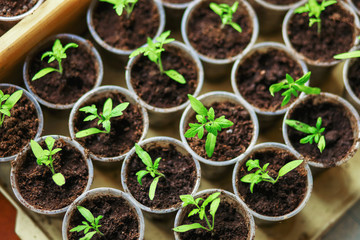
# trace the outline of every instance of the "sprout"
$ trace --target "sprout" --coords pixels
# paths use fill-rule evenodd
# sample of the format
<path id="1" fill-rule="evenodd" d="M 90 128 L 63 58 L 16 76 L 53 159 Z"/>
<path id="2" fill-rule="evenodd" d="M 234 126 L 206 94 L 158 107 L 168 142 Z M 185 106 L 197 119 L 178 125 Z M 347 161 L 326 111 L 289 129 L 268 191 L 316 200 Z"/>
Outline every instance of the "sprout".
<path id="1" fill-rule="evenodd" d="M 95 218 L 91 212 L 87 209 L 86 208 L 81 206 L 77 206 L 77 208 L 80 213 L 88 222 L 84 221 L 81 223 L 84 225 L 79 225 L 71 229 L 70 232 L 79 232 L 84 231 L 85 236 L 79 239 L 80 240 L 89 240 L 97 233 L 102 236 L 104 236 L 104 234 L 98 228 L 102 226 L 100 224 L 99 226 L 99 221 L 103 218 L 102 214 Z M 93 229 L 95 231 L 89 231 Z"/>
<path id="2" fill-rule="evenodd" d="M 132 12 L 135 5 L 138 1 L 139 0 L 99 0 L 102 2 L 106 2 L 114 5 L 113 9 L 114 8 L 118 16 L 121 16 L 123 12 L 124 8 L 127 13 L 127 18 L 129 18 L 130 17 Z"/>
<path id="3" fill-rule="evenodd" d="M 227 4 L 223 3 L 222 4 L 210 3 L 210 7 L 216 14 L 220 16 L 222 23 L 221 28 L 224 28 L 225 25 L 229 25 L 233 27 L 236 31 L 241 32 L 242 32 L 242 28 L 236 23 L 232 21 L 233 17 L 233 15 L 236 11 L 238 7 L 239 3 L 236 1 L 231 7 Z"/>
<path id="4" fill-rule="evenodd" d="M 0 128 L 1 128 L 5 119 L 5 115 L 6 116 L 10 117 L 11 115 L 10 111 L 19 100 L 21 97 L 23 93 L 23 90 L 19 90 L 10 95 L 8 94 L 4 94 L 0 89 Z"/>

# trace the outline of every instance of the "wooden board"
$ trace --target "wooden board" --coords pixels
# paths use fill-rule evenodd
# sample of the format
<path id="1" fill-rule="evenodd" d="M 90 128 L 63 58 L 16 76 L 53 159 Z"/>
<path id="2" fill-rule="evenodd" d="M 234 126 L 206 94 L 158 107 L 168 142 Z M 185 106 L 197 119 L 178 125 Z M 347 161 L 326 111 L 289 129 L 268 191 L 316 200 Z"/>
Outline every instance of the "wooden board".
<path id="1" fill-rule="evenodd" d="M 324 171 L 315 177 L 313 193 L 307 205 L 302 212 L 293 218 L 281 223 L 266 227 L 257 227 L 255 240 L 296 240 L 319 239 L 360 197 L 360 182 L 357 177 L 360 170 L 360 153 L 357 153 L 354 158 L 342 166 Z M 71 22 L 79 16 L 83 16 L 87 1 L 83 0 L 62 1 L 54 0 L 46 0 L 47 6 L 38 9 L 42 16 L 39 22 L 50 27 L 40 27 L 29 20 L 18 25 L 0 39 L 0 43 L 7 42 L 5 47 L 0 44 L 0 82 L 11 82 L 23 86 L 21 72 L 11 71 L 9 69 L 21 69 L 24 50 L 29 50 L 35 43 L 51 33 L 57 32 L 65 26 L 72 26 Z M 43 108 L 45 121 L 44 135 L 53 134 L 69 135 L 67 124 L 70 111 L 56 111 Z M 28 212 L 29 216 L 35 221 L 40 229 L 51 239 L 61 239 L 61 218 L 51 218 Z M 171 229 L 174 221 L 164 222 L 157 222 L 146 219 L 146 230 L 145 237 L 149 240 L 155 239 L 162 240 L 174 238 Z M 120 181 L 120 168 L 112 171 L 96 168 L 94 182 L 91 188 L 102 187 L 111 187 L 122 189 Z M 103 58 L 105 67 L 103 85 L 111 84 L 126 87 L 124 69 L 125 63 L 118 63 L 116 68 L 110 64 L 110 60 Z M 330 78 L 324 80 L 324 84 L 320 86 L 322 90 L 341 95 L 343 87 L 341 77 L 342 63 L 334 69 Z M 271 130 L 261 133 L 258 143 L 268 141 L 284 142 L 281 135 L 281 121 L 277 121 Z M 178 126 L 178 120 L 171 125 L 161 129 L 150 128 L 149 132 L 147 137 L 158 136 L 170 136 L 179 139 Z M 212 182 L 202 179 L 200 189 L 215 188 L 221 188 L 231 191 L 231 175 L 217 182 Z M 202 93 L 217 90 L 232 91 L 229 79 L 224 79 L 217 83 L 205 83 Z M 0 180 L 6 184 L 6 188 L 11 195 L 9 180 L 10 163 L 0 163 Z M 261 37 L 258 42 L 273 40 L 282 42 L 280 35 L 269 37 Z M 11 36 L 16 36 L 16 41 L 10 42 Z M 50 24 L 42 18 L 50 17 Z M 179 34 L 175 32 L 175 37 L 181 41 Z M 28 39 L 32 39 L 32 43 L 27 43 Z M 23 229 L 30 228 L 24 224 Z M 55 22 L 57 26 L 49 26 Z M 12 73 L 11 78 L 5 77 Z"/>

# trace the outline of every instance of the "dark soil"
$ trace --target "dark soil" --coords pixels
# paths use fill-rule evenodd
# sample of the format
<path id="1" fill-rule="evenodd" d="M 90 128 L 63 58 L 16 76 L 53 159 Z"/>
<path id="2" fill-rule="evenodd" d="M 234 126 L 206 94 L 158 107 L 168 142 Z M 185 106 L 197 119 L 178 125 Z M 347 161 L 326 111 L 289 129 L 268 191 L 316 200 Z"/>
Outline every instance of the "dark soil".
<path id="1" fill-rule="evenodd" d="M 216 118 L 224 115 L 228 119 L 234 123 L 234 125 L 219 132 L 217 138 L 214 152 L 211 158 L 208 157 L 205 150 L 205 143 L 207 135 L 207 130 L 202 139 L 200 139 L 196 136 L 192 138 L 187 138 L 189 146 L 199 155 L 204 158 L 216 161 L 226 161 L 234 158 L 245 152 L 250 143 L 253 136 L 254 126 L 249 114 L 247 110 L 240 105 L 229 102 L 216 102 L 211 105 L 214 109 Z M 187 125 L 185 132 L 189 129 L 188 123 L 198 123 L 194 114 L 186 125 Z M 210 105 L 205 107 L 209 109 Z"/>
<path id="2" fill-rule="evenodd" d="M 160 179 L 157 186 L 154 199 L 150 201 L 149 194 L 149 189 L 153 179 L 149 174 L 142 178 L 142 186 L 138 183 L 136 173 L 141 170 L 145 170 L 146 167 L 141 160 L 135 153 L 130 160 L 126 173 L 126 179 L 127 185 L 131 193 L 137 201 L 148 207 L 156 209 L 164 209 L 172 207 L 179 207 L 181 204 L 180 195 L 191 194 L 195 186 L 197 178 L 196 167 L 193 159 L 190 154 L 184 155 L 176 150 L 175 146 L 173 144 L 169 144 L 166 146 L 161 146 L 154 144 L 148 145 L 142 148 L 148 152 L 154 162 L 158 157 L 161 157 L 158 170 L 165 175 L 166 178 L 162 177 Z"/>
<path id="3" fill-rule="evenodd" d="M 89 200 L 84 200 L 81 205 L 89 210 L 96 217 L 102 214 L 103 218 L 98 223 L 102 226 L 98 229 L 105 235 L 101 238 L 99 234 L 96 234 L 90 239 L 95 240 L 110 240 L 114 239 L 123 240 L 138 240 L 140 235 L 139 230 L 139 220 L 134 208 L 123 198 L 110 196 L 101 196 L 101 195 Z M 70 233 L 69 230 L 81 224 L 86 219 L 77 211 L 74 212 L 70 220 L 68 231 L 68 240 L 77 240 L 84 236 L 84 232 L 79 233 L 75 232 Z"/>
<path id="4" fill-rule="evenodd" d="M 304 167 L 299 167 L 280 178 L 277 183 L 273 184 L 268 182 L 262 182 L 254 186 L 253 193 L 250 192 L 250 184 L 241 182 L 240 179 L 247 174 L 255 172 L 258 169 L 254 169 L 248 172 L 244 163 L 244 165 L 240 168 L 236 182 L 240 196 L 247 205 L 257 213 L 268 216 L 280 216 L 289 213 L 299 206 L 305 196 L 307 189 L 307 174 Z M 248 159 L 259 159 L 261 167 L 267 163 L 270 163 L 267 169 L 271 177 L 276 178 L 281 167 L 292 160 L 296 160 L 296 157 L 288 151 L 276 148 L 267 148 L 265 149 L 259 150 L 251 155 Z"/>
<path id="5" fill-rule="evenodd" d="M 37 132 L 40 120 L 37 117 L 37 112 L 34 104 L 28 99 L 24 93 L 20 99 L 14 106 L 10 111 L 12 116 L 8 117 L 6 116 L 2 127 L 0 127 L 0 157 L 6 157 L 11 156 L 16 154 L 32 139 L 34 139 Z M 6 88 L 1 87 L 1 90 L 6 94 L 11 94 L 18 90 L 12 87 Z"/>
<path id="6" fill-rule="evenodd" d="M 135 49 L 146 43 L 147 37 L 153 38 L 158 30 L 160 23 L 160 15 L 154 1 L 150 0 L 139 0 L 136 4 L 129 18 L 127 18 L 127 14 L 124 8 L 122 16 L 118 16 L 113 8 L 113 5 L 108 3 L 99 2 L 94 11 L 93 20 L 94 27 L 99 36 L 108 44 L 118 49 L 129 50 Z"/>
<path id="7" fill-rule="evenodd" d="M 327 7 L 321 14 L 321 32 L 320 37 L 317 32 L 317 24 L 314 24 L 310 29 L 309 24 L 309 20 L 308 13 L 294 14 L 290 19 L 287 32 L 291 43 L 295 50 L 311 60 L 322 62 L 329 62 L 334 61 L 333 56 L 340 53 L 347 52 L 353 47 L 353 43 L 356 36 L 354 24 L 354 17 L 346 10 L 341 7 L 339 3 Z"/>
<path id="8" fill-rule="evenodd" d="M 189 16 L 189 20 L 187 26 L 187 30 L 188 38 L 192 46 L 200 53 L 210 58 L 219 59 L 225 59 L 233 57 L 241 53 L 250 42 L 253 30 L 253 27 L 251 19 L 244 5 L 240 2 L 237 10 L 233 16 L 233 21 L 240 25 L 242 32 L 240 33 L 228 24 L 223 28 L 221 28 L 221 18 L 210 9 L 209 5 L 211 2 L 220 3 L 226 3 L 231 5 L 235 2 L 232 0 L 220 1 L 216 1 L 203 1 L 198 7 L 194 9 L 192 14 Z"/>
<path id="9" fill-rule="evenodd" d="M 288 5 L 293 4 L 299 2 L 299 0 L 265 0 L 266 2 L 277 5 Z"/>
<path id="10" fill-rule="evenodd" d="M 298 106 L 290 112 L 289 111 L 288 119 L 292 119 L 300 121 L 310 125 L 311 126 L 315 126 L 318 117 L 322 117 L 322 127 L 325 127 L 325 132 L 326 147 L 321 154 L 315 143 L 311 144 L 300 144 L 300 139 L 306 136 L 306 134 L 298 131 L 290 127 L 287 128 L 290 141 L 294 148 L 308 160 L 322 163 L 330 167 L 335 165 L 335 163 L 346 155 L 357 139 L 354 139 L 353 134 L 354 130 L 351 125 L 349 116 L 344 108 L 338 103 L 327 101 L 325 97 L 314 96 L 302 104 Z"/>
<path id="11" fill-rule="evenodd" d="M 94 87 L 98 74 L 98 67 L 99 67 L 94 54 L 87 49 L 84 45 L 77 43 L 80 47 L 76 48 L 69 48 L 66 52 L 67 58 L 62 60 L 63 74 L 56 72 L 50 73 L 41 78 L 31 82 L 32 77 L 40 70 L 47 67 L 59 68 L 58 63 L 56 60 L 49 64 L 47 58 L 41 61 L 42 54 L 52 50 L 53 41 L 45 47 L 40 49 L 29 62 L 28 75 L 29 83 L 32 90 L 35 93 L 41 98 L 53 104 L 70 104 L 75 102 L 84 94 Z M 63 47 L 68 43 L 72 41 L 66 38 L 62 38 L 61 41 Z"/>
<path id="12" fill-rule="evenodd" d="M 359 8 L 360 10 L 360 0 L 351 0 L 358 10 Z"/>
<path id="13" fill-rule="evenodd" d="M 217 211 L 215 215 L 215 222 L 213 231 L 210 232 L 202 229 L 191 230 L 184 233 L 180 233 L 181 239 L 192 240 L 216 240 L 220 239 L 225 240 L 247 240 L 249 232 L 249 224 L 248 220 L 245 220 L 237 206 L 232 203 L 228 202 L 226 198 L 224 198 L 220 195 L 221 202 Z M 205 220 L 200 220 L 198 214 L 193 216 L 184 218 L 180 225 L 186 224 L 199 223 L 203 226 L 208 227 Z M 207 212 L 209 212 L 210 204 L 206 207 L 207 217 L 211 223 L 212 216 Z M 192 209 L 195 209 L 192 207 L 187 207 L 185 216 L 187 216 Z M 207 199 L 205 195 L 204 199 Z"/>
<path id="14" fill-rule="evenodd" d="M 77 141 L 95 155 L 102 157 L 113 157 L 121 155 L 129 151 L 139 140 L 143 131 L 143 121 L 141 109 L 139 105 L 130 104 L 123 112 L 122 116 L 111 118 L 111 130 L 109 134 L 101 133 L 92 135 L 82 138 L 76 138 Z M 113 102 L 113 107 L 128 101 L 123 95 L 117 92 L 106 92 L 93 97 L 89 100 L 81 105 L 79 109 L 85 106 L 90 106 L 95 103 L 99 114 L 102 110 L 105 102 L 108 98 L 111 98 Z M 83 121 L 88 114 L 78 111 L 74 117 L 74 132 L 77 133 L 78 131 L 94 127 L 96 128 L 103 129 L 102 126 L 97 124 L 97 120 L 89 121 L 85 122 Z"/>
<path id="15" fill-rule="evenodd" d="M 354 59 L 354 61 L 350 66 L 348 72 L 348 81 L 351 88 L 357 97 L 360 98 L 360 60 L 358 59 Z"/>
<path id="16" fill-rule="evenodd" d="M 17 1 L 11 0 L 0 0 L 0 16 L 8 17 L 17 16 L 22 14 L 28 11 L 32 8 L 34 7 L 34 5 L 39 1 L 37 0 L 15 0 Z"/>
<path id="17" fill-rule="evenodd" d="M 273 112 L 282 108 L 281 104 L 284 97 L 280 95 L 286 90 L 275 93 L 273 98 L 270 93 L 269 88 L 272 84 L 278 83 L 285 79 L 287 73 L 295 79 L 295 80 L 301 77 L 303 73 L 301 66 L 290 56 L 284 51 L 272 48 L 269 48 L 266 52 L 256 51 L 243 61 L 243 63 L 239 65 L 237 72 L 236 79 L 238 89 L 241 94 L 249 103 L 258 108 L 265 111 L 269 111 Z M 296 99 L 293 96 L 289 103 L 286 107 Z"/>
<path id="18" fill-rule="evenodd" d="M 150 105 L 161 108 L 169 108 L 181 105 L 188 100 L 187 94 L 193 94 L 198 84 L 198 70 L 195 62 L 184 54 L 183 50 L 176 48 L 173 46 L 164 46 L 165 50 L 161 56 L 164 70 L 174 69 L 184 76 L 186 80 L 186 84 L 181 84 L 173 80 L 165 74 L 161 74 L 157 65 L 149 60 L 148 57 L 142 56 L 138 57 L 134 63 L 131 70 L 131 83 L 138 96 L 144 101 Z"/>
<path id="19" fill-rule="evenodd" d="M 54 210 L 63 208 L 72 203 L 77 197 L 83 193 L 86 187 L 89 175 L 86 161 L 79 150 L 60 139 L 56 141 L 53 149 L 57 148 L 61 148 L 62 150 L 53 156 L 54 161 L 53 164 L 56 173 L 62 173 L 64 176 L 66 181 L 65 185 L 61 186 L 56 185 L 52 179 L 52 174 L 50 169 L 44 165 L 40 166 L 37 164 L 36 159 L 31 150 L 20 156 L 13 164 L 17 166 L 16 175 L 16 179 L 20 194 L 30 204 L 38 209 L 49 210 Z M 47 149 L 44 141 L 40 144 L 43 149 Z"/>

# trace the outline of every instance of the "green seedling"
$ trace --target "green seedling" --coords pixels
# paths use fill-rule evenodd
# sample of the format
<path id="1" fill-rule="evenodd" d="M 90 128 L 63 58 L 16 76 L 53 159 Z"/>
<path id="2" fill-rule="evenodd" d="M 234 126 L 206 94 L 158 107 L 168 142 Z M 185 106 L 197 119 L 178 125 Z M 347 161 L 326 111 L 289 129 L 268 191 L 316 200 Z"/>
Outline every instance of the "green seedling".
<path id="1" fill-rule="evenodd" d="M 37 160 L 37 164 L 41 166 L 41 165 L 45 165 L 46 166 L 51 170 L 52 174 L 52 178 L 55 183 L 59 186 L 61 186 L 65 184 L 65 180 L 64 176 L 60 173 L 55 173 L 55 170 L 53 164 L 54 161 L 53 156 L 57 153 L 63 149 L 59 148 L 53 149 L 55 141 L 55 139 L 51 137 L 47 137 L 45 140 L 48 150 L 44 150 L 36 141 L 32 140 L 30 144 L 31 146 L 32 151 L 35 156 Z"/>
<path id="2" fill-rule="evenodd" d="M 246 175 L 241 178 L 241 181 L 246 183 L 250 183 L 250 190 L 252 194 L 253 192 L 254 185 L 264 181 L 267 182 L 274 184 L 279 180 L 279 178 L 285 175 L 289 172 L 298 167 L 303 161 L 304 160 L 296 160 L 289 162 L 286 164 L 279 170 L 278 175 L 275 179 L 271 177 L 268 173 L 267 168 L 269 165 L 269 163 L 267 163 L 261 167 L 260 167 L 258 158 L 254 160 L 250 159 L 246 162 L 247 171 L 250 171 L 255 168 L 259 169 L 254 173 L 251 173 Z"/>
<path id="3" fill-rule="evenodd" d="M 212 194 L 205 200 L 201 198 L 197 198 L 196 200 L 190 195 L 181 195 L 180 198 L 183 202 L 183 207 L 187 206 L 188 205 L 194 205 L 197 207 L 191 211 L 188 215 L 188 217 L 198 214 L 200 219 L 201 220 L 205 219 L 206 223 L 207 223 L 207 227 L 202 226 L 200 223 L 196 223 L 185 225 L 183 225 L 173 228 L 174 231 L 179 232 L 185 232 L 194 229 L 203 229 L 208 231 L 212 231 L 214 229 L 215 219 L 215 215 L 220 203 L 220 192 L 217 192 Z M 209 212 L 212 217 L 212 223 L 210 223 L 207 217 L 206 212 L 206 206 L 211 203 L 210 207 Z M 200 201 L 204 201 L 200 207 L 199 205 Z"/>
<path id="4" fill-rule="evenodd" d="M 150 200 L 153 200 L 155 195 L 156 188 L 160 177 L 165 177 L 165 175 L 158 171 L 159 164 L 161 159 L 161 157 L 157 158 L 154 163 L 153 163 L 151 158 L 149 154 L 145 151 L 137 144 L 135 144 L 135 149 L 136 153 L 140 158 L 142 161 L 146 166 L 146 170 L 141 170 L 136 173 L 138 182 L 142 187 L 142 179 L 145 175 L 150 174 L 154 179 L 150 186 L 149 192 L 149 196 Z"/>
<path id="5" fill-rule="evenodd" d="M 233 15 L 236 11 L 238 7 L 239 3 L 236 1 L 231 7 L 227 4 L 223 3 L 222 4 L 210 3 L 210 7 L 216 14 L 220 16 L 221 20 L 222 23 L 221 28 L 223 28 L 226 26 L 224 25 L 229 25 L 239 32 L 242 32 L 242 28 L 236 23 L 232 21 L 233 17 Z"/>
<path id="6" fill-rule="evenodd" d="M 103 218 L 102 214 L 95 218 L 91 212 L 87 209 L 86 208 L 81 206 L 77 206 L 77 208 L 80 213 L 88 222 L 84 221 L 81 221 L 83 225 L 79 225 L 71 229 L 70 232 L 79 232 L 84 231 L 85 236 L 79 239 L 80 240 L 90 240 L 95 234 L 99 234 L 100 236 L 104 236 L 104 234 L 98 229 L 102 226 L 100 224 L 99 226 L 99 221 Z"/>
<path id="7" fill-rule="evenodd" d="M 138 1 L 139 0 L 99 0 L 102 2 L 106 2 L 114 5 L 113 9 L 114 8 L 118 16 L 121 16 L 123 12 L 124 8 L 127 14 L 127 18 L 129 18 L 132 12 L 135 5 Z"/>
<path id="8" fill-rule="evenodd" d="M 59 39 L 56 39 L 52 48 L 52 51 L 48 51 L 43 54 L 41 58 L 42 61 L 45 57 L 49 57 L 48 63 L 52 63 L 55 59 L 58 63 L 59 67 L 59 69 L 48 67 L 41 70 L 33 76 L 32 81 L 36 80 L 44 76 L 49 73 L 53 72 L 57 72 L 61 74 L 63 73 L 63 69 L 61 64 L 62 60 L 67 58 L 66 51 L 69 47 L 70 49 L 72 47 L 77 49 L 78 45 L 74 43 L 68 43 L 64 48 L 62 45 Z"/>
<path id="9" fill-rule="evenodd" d="M 286 74 L 286 79 L 285 79 L 278 83 L 274 84 L 270 86 L 269 90 L 272 96 L 274 96 L 274 93 L 278 92 L 283 89 L 288 89 L 280 95 L 284 96 L 281 106 L 284 106 L 289 103 L 290 100 L 292 95 L 293 95 L 298 98 L 298 91 L 303 92 L 307 94 L 318 94 L 322 91 L 318 88 L 316 88 L 305 86 L 305 83 L 309 81 L 311 73 L 312 72 L 308 72 L 299 79 L 295 81 L 289 74 Z"/>
<path id="10" fill-rule="evenodd" d="M 19 100 L 21 97 L 23 93 L 23 90 L 19 90 L 15 92 L 10 95 L 8 94 L 4 94 L 3 91 L 0 90 L 0 128 L 1 128 L 5 119 L 5 116 L 11 117 L 11 113 L 10 111 Z"/>
<path id="11" fill-rule="evenodd" d="M 322 127 L 321 128 L 322 122 L 322 118 L 318 116 L 315 128 L 299 121 L 293 120 L 285 120 L 285 123 L 289 126 L 294 128 L 298 131 L 308 134 L 307 136 L 301 139 L 300 138 L 300 143 L 303 144 L 309 143 L 311 144 L 316 143 L 318 148 L 320 151 L 322 153 L 326 146 L 326 143 L 324 135 L 322 135 L 326 128 Z"/>
<path id="12" fill-rule="evenodd" d="M 207 138 L 205 144 L 205 149 L 208 157 L 212 157 L 215 148 L 218 132 L 225 128 L 231 127 L 234 123 L 227 119 L 225 119 L 225 115 L 215 119 L 215 113 L 212 107 L 208 110 L 205 107 L 201 102 L 192 96 L 193 95 L 187 94 L 190 101 L 192 109 L 197 113 L 196 118 L 199 123 L 189 123 L 190 129 L 187 130 L 184 136 L 187 138 L 191 138 L 196 136 L 197 133 L 199 139 L 202 139 L 204 132 L 204 126 L 208 133 Z"/>
<path id="13" fill-rule="evenodd" d="M 76 133 L 76 137 L 79 138 L 85 137 L 91 135 L 101 133 L 109 133 L 111 129 L 111 124 L 110 119 L 114 117 L 117 117 L 123 115 L 123 111 L 128 107 L 129 103 L 127 102 L 122 103 L 113 108 L 113 103 L 111 98 L 109 98 L 104 102 L 103 112 L 99 114 L 95 105 L 87 106 L 80 109 L 78 110 L 89 114 L 91 114 L 82 121 L 91 121 L 96 119 L 97 117 L 98 121 L 97 124 L 102 126 L 105 130 L 103 130 L 96 128 L 91 128 L 80 131 Z"/>
<path id="14" fill-rule="evenodd" d="M 158 67 L 161 74 L 165 74 L 172 79 L 177 82 L 181 84 L 185 84 L 186 82 L 185 78 L 178 72 L 177 71 L 172 69 L 168 70 L 164 70 L 163 67 L 161 59 L 161 53 L 166 50 L 163 47 L 163 45 L 171 42 L 176 40 L 172 38 L 166 39 L 170 35 L 170 31 L 165 31 L 167 32 L 163 32 L 160 36 L 156 38 L 156 42 L 153 42 L 151 38 L 147 37 L 147 46 L 141 47 L 132 52 L 129 57 L 130 58 L 134 57 L 138 55 L 143 54 L 144 56 L 148 56 L 149 60 L 155 63 Z"/>
<path id="15" fill-rule="evenodd" d="M 299 14 L 307 12 L 309 13 L 309 27 L 312 27 L 316 22 L 317 24 L 317 31 L 319 35 L 321 32 L 321 20 L 320 16 L 323 10 L 324 12 L 325 8 L 329 6 L 337 3 L 337 1 L 335 0 L 324 0 L 320 2 L 319 4 L 317 0 L 308 0 L 308 4 L 307 2 L 304 6 L 301 6 L 294 10 L 294 13 L 299 13 Z"/>

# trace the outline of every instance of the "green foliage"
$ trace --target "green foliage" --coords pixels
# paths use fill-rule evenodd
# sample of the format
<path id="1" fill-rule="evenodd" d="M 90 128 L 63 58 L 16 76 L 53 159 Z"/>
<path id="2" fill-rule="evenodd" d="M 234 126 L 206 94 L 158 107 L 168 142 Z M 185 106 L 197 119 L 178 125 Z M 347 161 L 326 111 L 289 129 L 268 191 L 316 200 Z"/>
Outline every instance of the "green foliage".
<path id="1" fill-rule="evenodd" d="M 53 164 L 54 159 L 51 157 L 63 149 L 59 148 L 53 149 L 54 143 L 55 143 L 55 139 L 51 137 L 47 137 L 45 140 L 48 150 L 43 150 L 42 148 L 36 141 L 32 140 L 30 144 L 31 146 L 32 151 L 35 156 L 37 160 L 37 164 L 41 166 L 43 164 L 48 167 L 51 171 L 53 175 L 52 178 L 55 183 L 59 186 L 61 186 L 65 184 L 65 180 L 64 176 L 60 173 L 55 173 L 54 167 Z"/>
<path id="2" fill-rule="evenodd" d="M 84 221 L 81 223 L 84 225 L 79 225 L 71 229 L 70 232 L 79 232 L 84 231 L 85 236 L 79 239 L 80 240 L 89 240 L 97 233 L 102 236 L 104 235 L 98 228 L 102 226 L 100 224 L 99 226 L 99 221 L 103 218 L 102 214 L 95 218 L 91 212 L 87 209 L 86 208 L 81 206 L 77 206 L 77 208 L 80 213 L 88 222 Z M 90 230 L 94 230 L 92 231 L 90 233 Z"/>
<path id="3" fill-rule="evenodd" d="M 165 74 L 172 79 L 177 82 L 181 84 L 185 84 L 186 82 L 185 78 L 178 72 L 175 70 L 169 69 L 171 70 L 164 70 L 163 67 L 161 59 L 161 53 L 166 50 L 163 47 L 163 45 L 171 42 L 176 40 L 172 38 L 166 39 L 170 35 L 170 31 L 165 31 L 167 32 L 163 32 L 160 36 L 156 38 L 156 42 L 153 42 L 151 38 L 147 37 L 147 46 L 141 47 L 135 50 L 130 54 L 129 58 L 135 57 L 136 56 L 142 54 L 145 56 L 148 56 L 149 60 L 155 63 L 158 67 L 161 73 L 161 74 Z"/>
<path id="4" fill-rule="evenodd" d="M 309 18 L 309 25 L 310 27 L 317 23 L 318 29 L 318 34 L 320 34 L 321 30 L 321 20 L 320 16 L 323 10 L 324 12 L 325 8 L 329 6 L 337 3 L 337 1 L 335 0 L 322 0 L 320 4 L 319 4 L 317 0 L 308 0 L 308 4 L 307 2 L 304 6 L 301 6 L 296 9 L 295 9 L 294 13 L 303 13 L 308 12 Z"/>
<path id="5" fill-rule="evenodd" d="M 197 114 L 196 117 L 199 123 L 189 123 L 190 129 L 186 131 L 187 132 L 183 135 L 187 138 L 191 138 L 196 136 L 197 133 L 199 139 L 202 139 L 204 132 L 204 126 L 208 133 L 207 138 L 205 144 L 205 149 L 208 157 L 212 157 L 215 148 L 217 135 L 219 130 L 220 131 L 225 128 L 231 127 L 234 123 L 229 120 L 224 118 L 226 116 L 222 116 L 216 119 L 215 118 L 215 113 L 212 107 L 208 110 L 205 107 L 201 102 L 192 96 L 193 95 L 187 94 L 193 109 Z"/>
<path id="6" fill-rule="evenodd" d="M 242 32 L 242 28 L 236 23 L 232 21 L 233 15 L 236 11 L 239 3 L 236 0 L 233 5 L 231 7 L 227 4 L 223 3 L 222 4 L 210 3 L 210 7 L 216 14 L 220 16 L 222 23 L 221 28 L 224 28 L 225 25 L 229 25 L 239 32 Z"/>
<path id="7" fill-rule="evenodd" d="M 338 54 L 333 57 L 336 59 L 341 59 L 356 58 L 360 57 L 360 52 L 359 50 L 357 51 L 350 52 Z"/>
<path id="8" fill-rule="evenodd" d="M 111 129 L 111 124 L 110 119 L 114 117 L 117 117 L 123 115 L 123 111 L 128 107 L 129 103 L 127 102 L 122 103 L 118 105 L 114 108 L 112 108 L 113 104 L 112 100 L 113 99 L 109 98 L 104 102 L 103 112 L 99 114 L 97 113 L 97 109 L 95 105 L 89 106 L 84 107 L 78 110 L 89 114 L 91 114 L 82 121 L 91 121 L 97 119 L 95 118 L 99 119 L 97 123 L 99 125 L 101 124 L 105 130 L 101 130 L 97 128 L 91 128 L 80 131 L 76 133 L 76 137 L 79 138 L 85 137 L 91 135 L 101 133 L 109 133 Z"/>
<path id="9" fill-rule="evenodd" d="M 215 215 L 220 203 L 220 192 L 217 192 L 212 194 L 205 200 L 201 198 L 197 198 L 196 200 L 190 195 L 181 195 L 180 198 L 183 202 L 183 207 L 187 206 L 188 205 L 193 205 L 197 206 L 188 214 L 188 217 L 198 214 L 200 219 L 201 220 L 205 219 L 206 223 L 207 223 L 207 227 L 202 226 L 200 223 L 196 223 L 185 225 L 183 225 L 173 228 L 174 231 L 179 232 L 185 232 L 194 229 L 198 229 L 200 228 L 208 231 L 212 231 L 214 229 L 215 219 Z M 212 222 L 211 225 L 206 215 L 206 206 L 211 203 L 210 207 L 209 212 L 212 217 Z M 200 201 L 204 201 L 200 207 L 199 205 Z"/>
<path id="10" fill-rule="evenodd" d="M 141 170 L 136 173 L 138 182 L 142 187 L 142 179 L 145 175 L 150 174 L 154 179 L 150 186 L 149 193 L 149 197 L 152 201 L 154 198 L 156 189 L 158 181 L 159 181 L 160 177 L 166 177 L 162 173 L 158 171 L 159 164 L 161 159 L 161 157 L 157 158 L 154 163 L 153 163 L 151 158 L 149 154 L 145 151 L 137 144 L 135 144 L 135 149 L 136 153 L 140 158 L 142 161 L 146 166 L 146 170 Z"/>
<path id="11" fill-rule="evenodd" d="M 298 98 L 298 91 L 303 92 L 307 94 L 318 94 L 322 91 L 318 88 L 314 88 L 305 86 L 305 83 L 309 81 L 311 73 L 312 72 L 308 72 L 299 79 L 295 81 L 294 80 L 289 74 L 286 74 L 286 79 L 278 83 L 274 84 L 270 86 L 269 90 L 272 96 L 274 96 L 274 93 L 278 92 L 283 89 L 288 89 L 280 95 L 284 96 L 281 106 L 285 106 L 290 100 L 292 95 L 293 95 Z"/>
<path id="12" fill-rule="evenodd" d="M 19 100 L 21 97 L 23 93 L 23 90 L 19 90 L 10 95 L 8 94 L 4 94 L 3 91 L 0 90 L 0 128 L 1 128 L 6 116 L 10 117 L 11 115 L 10 111 L 13 107 Z"/>
<path id="13" fill-rule="evenodd" d="M 54 72 L 58 72 L 61 74 L 63 73 L 63 69 L 61 64 L 62 60 L 67 58 L 65 51 L 69 48 L 74 47 L 72 48 L 77 48 L 78 46 L 77 44 L 73 43 L 68 43 L 64 48 L 62 45 L 59 39 L 56 39 L 52 48 L 52 51 L 45 52 L 42 56 L 41 59 L 42 61 L 45 57 L 49 57 L 48 63 L 52 63 L 55 59 L 58 63 L 60 69 L 56 69 L 51 67 L 45 68 L 41 70 L 33 76 L 32 81 L 36 80 L 44 76 L 49 73 Z"/>
<path id="14" fill-rule="evenodd" d="M 295 128 L 298 131 L 308 134 L 307 136 L 301 139 L 300 140 L 300 144 L 304 144 L 308 143 L 313 144 L 313 142 L 317 143 L 317 146 L 321 153 L 325 149 L 326 145 L 326 143 L 324 135 L 322 135 L 325 130 L 326 129 L 321 127 L 322 122 L 322 118 L 318 116 L 315 128 L 299 121 L 293 120 L 285 120 L 285 123 L 291 127 Z"/>
<path id="15" fill-rule="evenodd" d="M 279 171 L 278 175 L 276 179 L 272 178 L 268 173 L 267 168 L 269 165 L 269 163 L 267 163 L 261 167 L 260 167 L 258 158 L 254 160 L 250 159 L 246 162 L 246 166 L 248 167 L 247 171 L 250 171 L 255 168 L 259 168 L 258 169 L 255 173 L 251 173 L 246 175 L 241 178 L 241 181 L 246 183 L 250 183 L 250 190 L 252 194 L 253 192 L 254 185 L 264 181 L 274 184 L 279 180 L 279 178 L 296 168 L 304 161 L 302 160 L 296 160 L 289 162 L 282 167 Z"/>
<path id="16" fill-rule="evenodd" d="M 100 1 L 109 3 L 114 5 L 113 9 L 114 8 L 118 16 L 121 16 L 123 12 L 124 8 L 127 13 L 127 18 L 129 18 L 132 12 L 135 5 L 138 1 L 139 0 L 100 0 Z"/>

